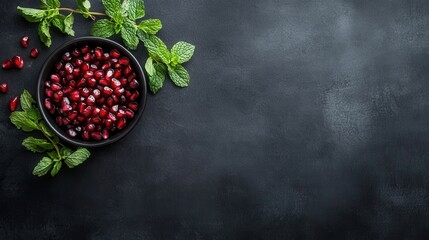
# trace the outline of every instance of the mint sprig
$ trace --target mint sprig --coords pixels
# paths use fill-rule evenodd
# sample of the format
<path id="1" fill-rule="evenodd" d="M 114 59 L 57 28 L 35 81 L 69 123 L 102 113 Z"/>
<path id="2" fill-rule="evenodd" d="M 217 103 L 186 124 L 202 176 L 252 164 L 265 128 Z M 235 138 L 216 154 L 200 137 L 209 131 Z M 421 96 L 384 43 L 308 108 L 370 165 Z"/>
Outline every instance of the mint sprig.
<path id="1" fill-rule="evenodd" d="M 40 131 L 44 136 L 44 138 L 36 138 L 31 136 L 24 139 L 22 144 L 26 149 L 35 153 L 45 153 L 48 155 L 42 158 L 33 171 L 33 175 L 40 176 L 46 175 L 50 171 L 52 176 L 55 176 L 60 171 L 63 160 L 69 168 L 73 168 L 81 164 L 90 157 L 90 152 L 84 148 L 79 148 L 75 151 L 74 151 L 60 143 L 59 138 L 47 127 L 45 122 L 41 117 L 39 109 L 35 107 L 35 101 L 27 90 L 25 90 L 21 95 L 20 99 L 22 111 L 16 111 L 11 113 L 10 118 L 11 122 L 18 128 L 26 132 Z M 56 3 L 54 1 L 50 1 L 46 0 L 45 5 Z"/>

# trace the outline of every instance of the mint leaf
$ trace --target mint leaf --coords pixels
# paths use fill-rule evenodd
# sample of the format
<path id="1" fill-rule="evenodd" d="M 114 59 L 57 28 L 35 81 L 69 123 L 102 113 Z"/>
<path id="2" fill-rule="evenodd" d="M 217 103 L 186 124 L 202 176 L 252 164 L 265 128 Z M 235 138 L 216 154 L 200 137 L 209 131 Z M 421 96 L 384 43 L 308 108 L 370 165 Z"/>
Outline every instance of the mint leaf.
<path id="1" fill-rule="evenodd" d="M 32 120 L 37 123 L 39 121 L 42 119 L 40 111 L 36 108 L 33 108 L 26 111 L 28 117 Z"/>
<path id="2" fill-rule="evenodd" d="M 91 16 L 89 13 L 90 7 L 91 9 L 91 4 L 89 0 L 77 0 L 78 10 L 80 10 L 84 18 L 87 18 Z"/>
<path id="3" fill-rule="evenodd" d="M 155 73 L 151 76 L 149 76 L 149 85 L 150 91 L 154 94 L 156 94 L 163 86 L 164 80 L 165 82 L 166 70 L 167 72 L 165 65 L 161 63 L 157 63 L 154 65 Z"/>
<path id="4" fill-rule="evenodd" d="M 11 122 L 19 129 L 21 129 L 26 132 L 30 132 L 38 129 L 38 125 L 28 117 L 27 113 L 22 111 L 16 111 L 11 113 L 10 118 Z"/>
<path id="5" fill-rule="evenodd" d="M 46 121 L 41 121 L 39 124 L 40 129 L 43 133 L 44 134 L 49 137 L 55 137 L 55 135 L 53 131 L 49 128 L 48 127 L 45 122 Z"/>
<path id="6" fill-rule="evenodd" d="M 98 20 L 93 26 L 91 30 L 91 35 L 99 37 L 107 38 L 110 37 L 115 34 L 115 23 L 111 21 L 106 19 L 101 19 L 103 20 Z"/>
<path id="7" fill-rule="evenodd" d="M 54 160 L 58 160 L 60 159 L 60 155 L 59 157 L 57 151 L 51 151 L 47 153 L 50 158 Z"/>
<path id="8" fill-rule="evenodd" d="M 24 139 L 22 143 L 22 144 L 26 149 L 35 153 L 41 153 L 54 149 L 54 147 L 51 142 L 48 141 L 44 139 L 38 139 L 33 137 L 29 137 L 25 139 Z"/>
<path id="9" fill-rule="evenodd" d="M 186 42 L 180 41 L 173 46 L 171 50 L 171 54 L 173 57 L 176 56 L 178 57 L 178 63 L 183 63 L 187 62 L 191 59 L 193 55 L 195 50 L 195 46 L 191 44 Z"/>
<path id="10" fill-rule="evenodd" d="M 45 11 L 39 9 L 27 8 L 23 8 L 18 6 L 17 9 L 18 11 L 27 21 L 32 22 L 41 22 L 45 16 Z"/>
<path id="11" fill-rule="evenodd" d="M 69 15 L 65 17 L 64 22 L 64 33 L 69 34 L 67 35 L 74 36 L 75 34 L 75 33 L 73 29 L 74 21 L 74 17 L 72 13 L 69 14 Z"/>
<path id="12" fill-rule="evenodd" d="M 160 20 L 158 19 L 146 19 L 148 20 L 143 20 L 138 26 L 138 28 L 148 34 L 155 34 L 160 30 L 162 29 L 162 24 Z"/>
<path id="13" fill-rule="evenodd" d="M 33 175 L 39 176 L 40 177 L 44 175 L 50 170 L 51 170 L 53 163 L 52 159 L 51 159 L 47 157 L 43 157 L 41 161 L 37 164 L 33 171 Z"/>
<path id="14" fill-rule="evenodd" d="M 137 38 L 136 32 L 137 30 L 134 22 L 128 19 L 127 18 L 123 24 L 121 31 L 121 35 L 126 47 L 132 50 L 134 50 L 137 48 L 139 41 L 138 36 Z"/>
<path id="15" fill-rule="evenodd" d="M 77 150 L 68 156 L 65 160 L 65 162 L 69 168 L 73 168 L 81 164 L 87 159 L 90 157 L 90 153 L 87 149 L 83 148 L 78 148 Z"/>
<path id="16" fill-rule="evenodd" d="M 70 148 L 63 146 L 60 152 L 63 157 L 66 158 L 72 154 L 73 152 Z"/>
<path id="17" fill-rule="evenodd" d="M 140 29 L 137 33 L 137 34 L 140 39 L 144 44 L 149 54 L 153 59 L 157 61 L 161 61 L 167 64 L 171 63 L 170 62 L 170 53 L 167 47 L 163 41 L 159 38 L 154 35 L 151 35 L 147 34 L 141 30 Z"/>
<path id="18" fill-rule="evenodd" d="M 41 8 L 44 9 L 48 9 L 59 8 L 60 6 L 60 4 L 59 0 L 41 0 Z"/>
<path id="19" fill-rule="evenodd" d="M 153 59 L 150 57 L 149 57 L 146 62 L 145 65 L 145 69 L 147 72 L 149 76 L 151 76 L 155 73 L 155 69 L 153 63 Z"/>
<path id="20" fill-rule="evenodd" d="M 52 19 L 52 25 L 62 32 L 64 32 L 64 27 L 65 29 L 64 22 L 65 16 L 60 14 L 55 16 Z"/>
<path id="21" fill-rule="evenodd" d="M 122 22 L 122 9 L 121 5 L 120 0 L 102 0 L 105 10 L 105 13 L 110 17 L 116 22 Z"/>
<path id="22" fill-rule="evenodd" d="M 30 93 L 26 90 L 24 90 L 20 97 L 21 108 L 25 111 L 27 112 L 28 111 L 31 109 L 33 109 L 33 105 L 36 103 L 34 99 L 32 97 Z"/>
<path id="23" fill-rule="evenodd" d="M 127 13 L 128 18 L 134 21 L 134 20 L 139 19 L 145 16 L 144 0 L 124 0 L 124 1 L 122 4 L 122 10 L 126 15 Z"/>
<path id="24" fill-rule="evenodd" d="M 190 77 L 188 73 L 184 67 L 180 65 L 176 65 L 178 66 L 168 68 L 170 78 L 174 83 L 176 86 L 181 87 L 186 87 L 189 85 Z"/>
<path id="25" fill-rule="evenodd" d="M 56 161 L 51 171 L 51 176 L 53 176 L 57 175 L 57 174 L 61 168 L 62 164 L 62 162 L 60 161 Z"/>
<path id="26" fill-rule="evenodd" d="M 40 40 L 48 47 L 50 47 L 52 42 L 51 37 L 49 30 L 50 24 L 45 20 L 39 24 L 38 32 Z"/>

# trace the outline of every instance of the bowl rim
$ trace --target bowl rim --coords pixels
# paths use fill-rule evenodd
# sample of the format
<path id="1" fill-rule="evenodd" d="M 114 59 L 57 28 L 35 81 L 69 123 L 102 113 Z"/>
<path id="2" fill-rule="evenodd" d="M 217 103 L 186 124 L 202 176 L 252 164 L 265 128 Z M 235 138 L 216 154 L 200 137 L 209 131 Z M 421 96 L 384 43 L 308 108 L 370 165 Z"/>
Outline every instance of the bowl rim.
<path id="1" fill-rule="evenodd" d="M 112 40 L 104 38 L 89 36 L 79 37 L 66 42 L 55 49 L 46 59 L 39 73 L 37 87 L 37 103 L 43 118 L 50 129 L 62 140 L 69 144 L 76 146 L 92 148 L 105 146 L 116 142 L 122 139 L 131 132 L 140 121 L 146 106 L 147 98 L 147 83 L 145 74 L 138 60 L 130 51 L 120 44 Z M 139 102 L 139 108 L 138 112 L 130 124 L 124 129 L 114 135 L 115 137 L 99 141 L 86 141 L 79 139 L 73 139 L 67 136 L 64 131 L 58 131 L 59 126 L 57 126 L 56 122 L 52 123 L 50 116 L 44 106 L 44 89 L 42 85 L 44 85 L 44 80 L 42 78 L 46 71 L 50 71 L 52 59 L 62 51 L 65 51 L 66 49 L 74 44 L 78 44 L 80 42 L 92 42 L 96 44 L 102 42 L 105 44 L 117 49 L 129 58 L 133 67 L 137 74 L 142 76 L 141 83 L 141 98 Z"/>

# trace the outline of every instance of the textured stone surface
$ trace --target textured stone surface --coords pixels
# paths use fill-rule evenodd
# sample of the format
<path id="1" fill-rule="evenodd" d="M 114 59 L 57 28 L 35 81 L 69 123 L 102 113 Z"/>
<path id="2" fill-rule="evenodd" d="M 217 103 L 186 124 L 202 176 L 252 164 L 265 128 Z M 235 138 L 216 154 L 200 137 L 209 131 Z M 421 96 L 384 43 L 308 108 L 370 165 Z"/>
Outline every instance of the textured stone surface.
<path id="1" fill-rule="evenodd" d="M 38 159 L 36 155 L 27 152 L 19 145 L 25 135 L 15 129 L 8 121 L 7 99 L 25 88 L 35 94 L 36 78 L 45 56 L 70 38 L 55 34 L 52 49 L 41 48 L 38 60 L 28 58 L 29 50 L 22 50 L 18 38 L 25 33 L 31 36 L 31 46 L 40 46 L 35 25 L 26 22 L 14 11 L 17 1 L 0 2 L 1 61 L 16 54 L 26 56 L 26 69 L 21 71 L 0 71 L 0 81 L 10 83 L 10 93 L 0 97 L 0 239 L 355 239 L 429 239 L 429 233 L 429 53 L 429 5 L 427 1 L 311 0 L 217 0 L 146 0 L 149 17 L 163 19 L 164 28 L 160 35 L 170 46 L 180 39 L 191 42 L 198 46 L 193 61 L 187 64 L 192 83 L 188 89 L 179 90 L 169 83 L 155 96 L 149 96 L 147 108 L 141 122 L 127 138 L 109 147 L 93 150 L 93 157 L 80 168 L 62 171 L 55 179 L 32 177 L 31 172 Z M 76 36 L 88 35 L 91 23 L 77 16 Z M 141 48 L 135 53 L 143 64 L 146 55 Z M 37 6 L 36 1 L 24 0 L 18 3 L 27 6 Z M 101 10 L 100 3 L 93 1 L 94 9 Z M 64 1 L 64 5 L 73 6 L 73 1 Z"/>

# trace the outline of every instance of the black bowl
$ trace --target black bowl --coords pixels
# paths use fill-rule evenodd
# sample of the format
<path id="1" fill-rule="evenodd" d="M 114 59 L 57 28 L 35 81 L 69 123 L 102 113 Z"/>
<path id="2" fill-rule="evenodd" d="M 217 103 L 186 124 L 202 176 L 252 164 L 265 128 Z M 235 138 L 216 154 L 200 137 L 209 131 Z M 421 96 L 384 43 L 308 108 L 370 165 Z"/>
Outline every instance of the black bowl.
<path id="1" fill-rule="evenodd" d="M 38 104 L 44 119 L 52 130 L 63 140 L 68 143 L 76 146 L 89 147 L 98 147 L 107 145 L 115 142 L 126 136 L 136 125 L 139 121 L 144 110 L 146 102 L 147 90 L 147 86 L 144 73 L 137 59 L 123 46 L 113 41 L 107 39 L 95 37 L 80 37 L 82 38 L 77 38 L 66 43 L 57 49 L 48 57 L 41 70 L 38 81 L 38 90 L 37 94 Z M 48 79 L 53 70 L 55 64 L 65 52 L 73 50 L 76 47 L 80 47 L 84 45 L 94 46 L 99 46 L 105 49 L 112 49 L 114 48 L 120 51 L 122 55 L 128 57 L 140 84 L 139 86 L 140 96 L 137 101 L 139 104 L 139 108 L 135 114 L 134 118 L 130 120 L 125 128 L 111 135 L 109 139 L 98 141 L 88 141 L 68 137 L 63 129 L 58 126 L 53 115 L 52 115 L 45 109 L 44 102 L 44 88 L 45 90 L 44 81 Z"/>

